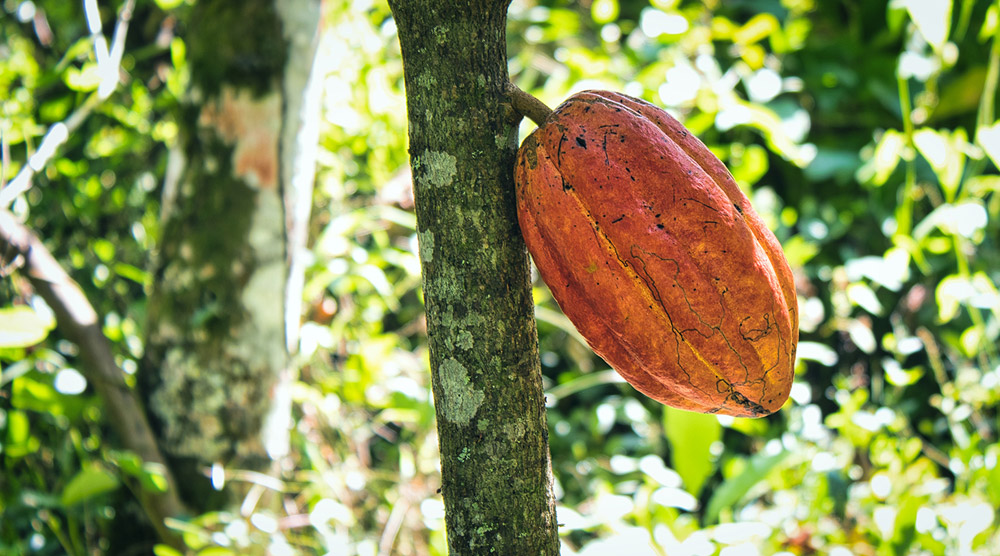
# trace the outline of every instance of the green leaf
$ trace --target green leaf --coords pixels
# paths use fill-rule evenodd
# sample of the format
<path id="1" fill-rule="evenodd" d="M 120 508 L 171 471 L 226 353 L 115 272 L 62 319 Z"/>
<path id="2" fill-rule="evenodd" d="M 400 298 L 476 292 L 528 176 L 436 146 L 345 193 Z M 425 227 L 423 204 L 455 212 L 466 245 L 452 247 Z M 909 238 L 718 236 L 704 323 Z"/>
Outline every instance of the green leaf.
<path id="1" fill-rule="evenodd" d="M 178 7 L 183 4 L 185 0 L 155 0 L 156 4 L 161 10 L 166 11 L 172 10 Z"/>
<path id="2" fill-rule="evenodd" d="M 940 322 L 948 322 L 957 316 L 960 304 L 996 311 L 1000 311 L 1000 295 L 996 286 L 985 272 L 978 272 L 970 278 L 955 274 L 947 276 L 940 281 L 935 291 L 936 300 L 938 305 L 939 316 Z"/>
<path id="3" fill-rule="evenodd" d="M 167 491 L 169 486 L 166 477 L 166 471 L 164 465 L 160 463 L 150 462 L 144 462 L 141 471 L 138 475 L 142 486 L 147 491 L 159 493 L 163 493 Z"/>
<path id="4" fill-rule="evenodd" d="M 123 472 L 131 476 L 137 476 L 141 472 L 142 460 L 138 455 L 130 451 L 116 451 L 109 451 L 108 459 L 116 465 Z"/>
<path id="5" fill-rule="evenodd" d="M 908 0 L 905 7 L 918 30 L 925 39 L 935 50 L 940 51 L 947 41 L 951 22 L 952 6 L 952 0 Z"/>
<path id="6" fill-rule="evenodd" d="M 158 544 L 153 547 L 153 552 L 155 556 L 184 556 L 181 552 L 167 545 L 162 544 Z"/>
<path id="7" fill-rule="evenodd" d="M 903 387 L 911 385 L 917 382 L 925 373 L 924 369 L 920 367 L 909 369 L 903 369 L 898 365 L 885 365 L 885 372 L 886 380 L 891 384 L 898 387 Z"/>
<path id="8" fill-rule="evenodd" d="M 217 546 L 210 546 L 198 552 L 198 556 L 230 556 L 236 554 L 233 550 L 228 548 Z"/>
<path id="9" fill-rule="evenodd" d="M 968 179 L 965 184 L 966 191 L 969 197 L 980 198 L 984 198 L 991 193 L 1000 193 L 1000 176 L 994 175 L 981 175 Z"/>
<path id="10" fill-rule="evenodd" d="M 912 237 L 918 241 L 924 241 L 935 228 L 947 234 L 956 235 L 971 239 L 975 239 L 986 226 L 988 222 L 988 214 L 986 208 L 978 201 L 971 200 L 955 204 L 944 204 L 931 211 L 914 229 Z"/>
<path id="11" fill-rule="evenodd" d="M 976 140 L 997 168 L 1000 168 L 1000 120 L 997 120 L 993 125 L 980 128 L 977 132 L 976 136 Z"/>
<path id="12" fill-rule="evenodd" d="M 110 458 L 124 474 L 138 479 L 143 489 L 152 492 L 166 492 L 168 485 L 165 474 L 165 468 L 162 463 L 144 462 L 137 454 L 127 451 L 116 451 L 111 453 Z"/>
<path id="13" fill-rule="evenodd" d="M 986 492 L 994 506 L 1000 505 L 1000 465 L 996 465 L 989 471 L 988 476 Z M 988 457 L 997 458 L 1000 454 L 1000 444 L 993 444 L 989 449 Z"/>
<path id="14" fill-rule="evenodd" d="M 998 24 L 1000 21 L 1000 6 L 992 3 L 987 10 L 985 18 L 979 34 L 979 40 L 983 42 L 993 36 L 997 32 Z"/>
<path id="15" fill-rule="evenodd" d="M 862 308 L 871 314 L 877 316 L 881 315 L 883 311 L 882 305 L 874 291 L 866 284 L 860 282 L 848 284 L 846 291 L 847 296 L 851 303 Z"/>
<path id="16" fill-rule="evenodd" d="M 72 478 L 64 489 L 61 496 L 61 503 L 65 506 L 71 506 L 88 500 L 114 490 L 120 485 L 119 480 L 115 475 L 103 469 L 92 468 L 80 471 Z"/>
<path id="17" fill-rule="evenodd" d="M 795 235 L 787 240 L 783 245 L 783 250 L 790 266 L 794 268 L 804 267 L 806 263 L 819 253 L 820 248 L 816 243 L 809 240 L 800 235 Z"/>
<path id="18" fill-rule="evenodd" d="M 30 422 L 27 415 L 23 411 L 7 411 L 7 434 L 2 446 L 4 455 L 10 458 L 20 458 L 37 451 L 40 446 L 40 440 L 36 437 L 30 435 Z"/>
<path id="19" fill-rule="evenodd" d="M 750 458 L 745 469 L 737 475 L 729 478 L 713 493 L 706 507 L 705 516 L 705 524 L 718 523 L 719 514 L 723 508 L 731 507 L 740 502 L 755 485 L 767 477 L 787 456 L 789 452 L 782 451 L 772 455 L 758 453 Z"/>
<path id="20" fill-rule="evenodd" d="M 114 272 L 121 277 L 128 279 L 141 285 L 146 285 L 149 281 L 149 274 L 148 272 L 130 264 L 122 263 L 116 263 L 113 268 Z"/>
<path id="21" fill-rule="evenodd" d="M 20 379 L 13 381 L 11 401 L 12 406 L 29 411 L 36 411 L 53 415 L 66 415 L 65 397 L 58 393 L 50 384 L 44 383 L 29 377 L 21 377 Z"/>
<path id="22" fill-rule="evenodd" d="M 722 428 L 715 415 L 697 413 L 665 407 L 664 418 L 664 428 L 671 447 L 671 466 L 681 477 L 688 492 L 697 497 L 705 483 L 715 470 L 716 464 L 711 452 L 711 445 L 721 439 Z"/>
<path id="23" fill-rule="evenodd" d="M 733 35 L 733 42 L 742 45 L 746 45 L 755 43 L 765 38 L 776 31 L 780 29 L 780 24 L 774 15 L 763 13 L 754 16 L 738 30 Z"/>
<path id="24" fill-rule="evenodd" d="M 115 257 L 116 249 L 113 243 L 105 239 L 98 238 L 90 246 L 101 261 L 106 263 L 112 261 Z"/>
<path id="25" fill-rule="evenodd" d="M 98 87 L 100 80 L 100 75 L 97 64 L 92 62 L 88 62 L 81 68 L 71 67 L 67 69 L 64 79 L 67 86 L 71 89 L 76 91 L 85 92 L 94 90 Z"/>
<path id="26" fill-rule="evenodd" d="M 43 341 L 55 324 L 51 319 L 46 319 L 27 306 L 17 306 L 0 309 L 0 348 L 16 348 L 29 347 Z"/>
<path id="27" fill-rule="evenodd" d="M 919 152 L 928 162 L 937 176 L 947 201 L 952 202 L 955 198 L 965 163 L 965 155 L 962 148 L 967 141 L 967 135 L 963 129 L 959 129 L 951 134 L 945 131 L 938 131 L 928 128 L 921 128 L 914 133 L 914 142 Z"/>
<path id="28" fill-rule="evenodd" d="M 905 145 L 905 137 L 899 132 L 895 130 L 887 130 L 883 135 L 875 149 L 873 158 L 874 174 L 871 179 L 872 183 L 879 186 L 883 185 L 888 179 L 897 166 Z"/>

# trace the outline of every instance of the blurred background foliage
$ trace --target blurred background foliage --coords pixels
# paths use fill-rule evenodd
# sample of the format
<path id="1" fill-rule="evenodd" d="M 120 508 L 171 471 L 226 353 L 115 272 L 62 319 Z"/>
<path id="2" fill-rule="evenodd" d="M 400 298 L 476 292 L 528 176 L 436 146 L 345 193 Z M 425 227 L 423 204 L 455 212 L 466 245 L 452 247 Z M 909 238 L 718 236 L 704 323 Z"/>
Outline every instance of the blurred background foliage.
<path id="1" fill-rule="evenodd" d="M 757 421 L 671 411 L 637 394 L 586 347 L 537 279 L 535 294 L 563 553 L 710 556 L 715 554 L 1000 555 L 1000 425 L 1000 292 L 1000 125 L 995 114 L 1000 63 L 1000 2 L 983 0 L 913 0 L 821 2 L 813 0 L 515 0 L 509 9 L 508 52 L 512 79 L 553 106 L 578 89 L 605 88 L 640 96 L 673 112 L 723 159 L 781 241 L 796 274 L 801 316 L 801 340 L 792 397 L 780 413 Z M 407 154 L 402 69 L 392 16 L 384 2 L 328 0 L 322 53 L 337 60 L 326 80 L 322 144 L 294 411 L 293 450 L 278 481 L 226 468 L 224 477 L 281 493 L 281 511 L 246 500 L 240 509 L 173 523 L 200 554 L 294 553 L 434 555 L 446 553 L 434 425 Z M 123 62 L 124 85 L 90 115 L 12 209 L 38 232 L 99 309 L 123 369 L 134 373 L 142 348 L 146 267 L 158 233 L 158 196 L 175 127 L 171 118 L 185 81 L 184 25 L 192 0 L 138 2 Z M 121 478 L 139 473 L 135 458 L 116 449 L 102 407 L 76 366 L 76 348 L 51 330 L 51 314 L 16 273 L 0 281 L 0 552 L 7 554 L 98 554 L 124 544 L 118 523 L 140 512 Z M 96 89 L 93 41 L 80 2 L 0 0 L 0 116 L 6 180 L 17 174 L 48 128 L 81 107 Z M 99 1 L 107 27 L 119 6 Z"/>

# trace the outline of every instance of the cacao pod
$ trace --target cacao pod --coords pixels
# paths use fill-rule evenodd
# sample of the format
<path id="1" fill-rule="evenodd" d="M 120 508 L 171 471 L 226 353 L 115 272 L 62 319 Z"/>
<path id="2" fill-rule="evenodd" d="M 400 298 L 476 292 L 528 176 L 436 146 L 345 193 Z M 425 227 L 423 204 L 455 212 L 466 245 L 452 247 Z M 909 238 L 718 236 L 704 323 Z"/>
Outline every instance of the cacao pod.
<path id="1" fill-rule="evenodd" d="M 685 410 L 740 416 L 763 416 L 778 410 L 789 396 L 798 337 L 797 303 L 792 273 L 776 238 L 759 217 L 722 162 L 667 112 L 638 99 L 603 90 L 577 93 L 561 105 L 521 144 L 516 167 L 516 197 L 520 229 L 534 262 L 558 304 L 593 349 L 639 391 L 664 404 Z"/>

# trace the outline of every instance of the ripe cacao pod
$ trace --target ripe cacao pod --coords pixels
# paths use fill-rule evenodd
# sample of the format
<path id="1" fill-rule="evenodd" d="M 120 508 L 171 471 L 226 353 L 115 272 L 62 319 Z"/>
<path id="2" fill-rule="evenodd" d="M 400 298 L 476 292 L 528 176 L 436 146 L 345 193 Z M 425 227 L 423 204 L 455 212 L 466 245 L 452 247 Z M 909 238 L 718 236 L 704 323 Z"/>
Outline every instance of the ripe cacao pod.
<path id="1" fill-rule="evenodd" d="M 685 410 L 740 416 L 763 416 L 778 410 L 789 396 L 798 337 L 797 303 L 792 273 L 776 238 L 759 217 L 722 162 L 667 112 L 638 99 L 604 90 L 576 93 L 560 106 L 521 144 L 516 167 L 517 211 L 522 234 L 540 274 L 560 306 L 592 348 L 638 390 L 664 404 Z"/>

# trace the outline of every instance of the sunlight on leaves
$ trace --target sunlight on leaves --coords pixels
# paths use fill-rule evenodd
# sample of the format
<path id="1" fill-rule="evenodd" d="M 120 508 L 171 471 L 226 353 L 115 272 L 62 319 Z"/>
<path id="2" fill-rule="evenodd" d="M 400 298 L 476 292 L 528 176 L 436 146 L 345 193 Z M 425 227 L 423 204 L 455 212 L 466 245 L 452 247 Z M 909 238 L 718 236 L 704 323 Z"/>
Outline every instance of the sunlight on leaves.
<path id="1" fill-rule="evenodd" d="M 966 133 L 960 128 L 952 134 L 927 128 L 921 128 L 914 133 L 913 140 L 919 152 L 928 161 L 938 178 L 947 200 L 954 200 L 965 163 L 965 153 L 961 147 L 968 142 Z"/>
<path id="2" fill-rule="evenodd" d="M 943 322 L 947 322 L 953 319 L 958 314 L 959 305 L 966 305 L 995 311 L 1000 315 L 1000 296 L 995 285 L 985 273 L 978 272 L 971 279 L 956 275 L 951 275 L 944 278 L 937 286 L 935 292 L 939 315 L 939 319 Z"/>
<path id="3" fill-rule="evenodd" d="M 995 165 L 1000 169 L 1000 119 L 992 125 L 980 128 L 977 132 L 976 140 Z"/>
<path id="4" fill-rule="evenodd" d="M 972 240 L 986 227 L 988 220 L 988 215 L 984 206 L 979 201 L 967 201 L 956 204 L 948 204 L 942 205 L 935 209 L 916 226 L 913 233 L 914 240 L 921 241 L 928 237 L 931 231 L 936 228 L 948 234 L 958 235 Z"/>
<path id="5" fill-rule="evenodd" d="M 935 50 L 941 50 L 947 40 L 951 21 L 952 0 L 905 0 L 905 6 L 910 16 L 920 33 Z"/>
<path id="6" fill-rule="evenodd" d="M 905 145 L 905 136 L 897 130 L 887 130 L 882 136 L 875 149 L 874 155 L 870 162 L 859 171 L 859 179 L 870 182 L 879 186 L 884 185 L 897 166 Z"/>
<path id="7" fill-rule="evenodd" d="M 43 341 L 55 324 L 53 320 L 45 319 L 29 306 L 17 306 L 0 309 L 0 348 L 18 348 L 29 347 Z"/>

